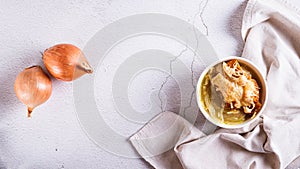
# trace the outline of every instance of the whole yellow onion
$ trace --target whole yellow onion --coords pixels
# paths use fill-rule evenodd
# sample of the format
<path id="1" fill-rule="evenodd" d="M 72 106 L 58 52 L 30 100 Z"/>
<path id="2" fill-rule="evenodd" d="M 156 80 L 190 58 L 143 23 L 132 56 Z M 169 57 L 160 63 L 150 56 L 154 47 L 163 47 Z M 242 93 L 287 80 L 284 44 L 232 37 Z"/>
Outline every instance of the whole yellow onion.
<path id="1" fill-rule="evenodd" d="M 45 50 L 43 54 L 43 60 L 46 67 L 50 74 L 54 77 L 60 80 L 67 81 L 71 81 L 76 79 L 87 73 L 92 73 L 93 71 L 86 58 L 82 51 L 77 47 L 71 44 L 59 44 Z"/>
<path id="2" fill-rule="evenodd" d="M 51 95 L 52 91 L 52 84 L 51 80 L 44 72 L 40 66 L 33 66 L 28 68 L 27 68 L 18 74 L 17 78 L 16 78 L 14 86 L 15 92 L 19 100 L 24 103 L 27 107 L 28 111 L 28 117 L 30 117 L 32 110 L 43 103 L 48 100 Z"/>

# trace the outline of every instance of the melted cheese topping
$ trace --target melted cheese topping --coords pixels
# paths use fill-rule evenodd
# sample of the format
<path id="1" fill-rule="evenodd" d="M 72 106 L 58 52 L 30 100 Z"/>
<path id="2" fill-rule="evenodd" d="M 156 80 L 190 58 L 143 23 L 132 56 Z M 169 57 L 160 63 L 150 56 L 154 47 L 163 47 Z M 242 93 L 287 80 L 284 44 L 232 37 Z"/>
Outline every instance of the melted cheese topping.
<path id="1" fill-rule="evenodd" d="M 224 73 L 219 73 L 211 78 L 211 82 L 214 87 L 222 94 L 224 102 L 230 104 L 232 108 L 238 109 L 242 107 L 245 113 L 253 113 L 253 111 L 256 107 L 261 105 L 259 102 L 259 88 L 257 82 L 251 76 L 250 72 L 243 69 L 239 64 L 237 60 L 232 60 L 228 62 L 223 62 L 222 67 Z"/>

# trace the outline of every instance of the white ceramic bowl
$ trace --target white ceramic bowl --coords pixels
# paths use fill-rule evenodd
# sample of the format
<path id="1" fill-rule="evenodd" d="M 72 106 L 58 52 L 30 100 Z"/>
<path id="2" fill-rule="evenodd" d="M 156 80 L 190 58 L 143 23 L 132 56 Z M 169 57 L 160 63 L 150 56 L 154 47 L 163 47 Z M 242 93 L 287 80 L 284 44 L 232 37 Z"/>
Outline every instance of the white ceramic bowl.
<path id="1" fill-rule="evenodd" d="M 225 128 L 240 128 L 245 126 L 251 123 L 257 119 L 262 113 L 264 110 L 267 103 L 268 97 L 268 88 L 265 80 L 261 73 L 261 72 L 257 66 L 256 66 L 250 61 L 244 58 L 234 56 L 230 56 L 220 60 L 208 66 L 202 73 L 198 81 L 197 86 L 196 92 L 197 102 L 200 109 L 202 113 L 206 118 L 208 120 L 212 123 L 220 127 Z M 259 85 L 260 89 L 260 99 L 262 106 L 260 110 L 256 115 L 254 118 L 251 118 L 241 123 L 237 124 L 225 124 L 217 119 L 218 118 L 211 117 L 210 113 L 206 111 L 201 100 L 201 96 L 202 94 L 200 88 L 201 90 L 201 85 L 203 80 L 205 76 L 212 67 L 222 62 L 231 60 L 233 59 L 237 59 L 240 64 L 244 65 L 248 68 L 247 69 L 251 71 L 252 77 L 255 77 L 255 79 Z"/>

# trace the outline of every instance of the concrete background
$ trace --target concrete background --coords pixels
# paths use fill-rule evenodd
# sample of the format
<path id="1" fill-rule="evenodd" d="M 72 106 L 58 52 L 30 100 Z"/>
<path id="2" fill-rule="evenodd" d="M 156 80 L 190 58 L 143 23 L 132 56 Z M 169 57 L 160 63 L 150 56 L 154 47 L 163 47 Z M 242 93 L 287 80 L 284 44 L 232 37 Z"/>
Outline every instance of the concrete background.
<path id="1" fill-rule="evenodd" d="M 167 0 L 163 1 L 157 0 L 133 0 L 129 1 L 119 0 L 104 0 L 98 1 L 84 0 L 62 1 L 58 0 L 48 1 L 29 0 L 31 1 L 4 0 L 0 2 L 0 42 L 1 46 L 0 53 L 0 168 L 79 168 L 152 168 L 143 159 L 132 159 L 118 156 L 105 151 L 93 143 L 82 130 L 75 112 L 72 89 L 72 82 L 63 82 L 53 79 L 53 90 L 51 98 L 44 104 L 34 110 L 31 120 L 26 117 L 26 108 L 15 96 L 13 86 L 16 75 L 25 68 L 35 64 L 42 65 L 42 61 L 40 52 L 57 43 L 71 43 L 82 48 L 95 33 L 106 25 L 126 16 L 151 12 L 172 15 L 195 25 L 209 40 L 220 58 L 231 55 L 241 55 L 243 44 L 240 34 L 242 17 L 247 1 L 241 0 L 209 0 L 206 5 L 206 1 L 192 0 L 187 1 L 177 0 Z M 147 90 L 158 90 L 166 76 L 162 73 L 146 73 L 133 81 L 130 91 L 130 100 L 133 107 L 142 112 L 150 108 L 149 96 L 145 97 Z M 139 129 L 144 124 L 130 125 L 128 121 L 121 121 L 117 123 L 113 120 L 122 119 L 113 110 L 105 111 L 104 118 L 111 127 L 125 136 L 129 136 Z M 118 67 L 118 59 L 114 58 L 104 62 L 103 67 L 97 67 L 98 72 Z M 101 101 L 98 106 L 111 104 L 109 93 L 105 95 L 95 94 Z M 101 81 L 101 75 L 104 79 L 113 75 L 109 70 L 98 76 L 97 81 Z M 202 68 L 196 69 L 196 79 Z M 293 3 L 300 6 L 299 1 L 294 0 Z M 170 105 L 168 109 L 175 109 Z M 165 100 L 167 95 L 163 95 Z"/>

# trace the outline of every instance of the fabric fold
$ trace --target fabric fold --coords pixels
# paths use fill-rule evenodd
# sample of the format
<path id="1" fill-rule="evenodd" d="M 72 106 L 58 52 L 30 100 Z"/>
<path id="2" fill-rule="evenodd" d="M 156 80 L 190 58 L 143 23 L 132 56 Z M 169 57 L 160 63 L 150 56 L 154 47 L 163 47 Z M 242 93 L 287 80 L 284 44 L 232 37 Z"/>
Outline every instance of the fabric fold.
<path id="1" fill-rule="evenodd" d="M 182 167 L 180 160 L 177 157 L 175 152 L 173 148 L 178 146 L 181 144 L 187 143 L 200 137 L 204 137 L 205 135 L 186 120 L 180 116 L 171 112 L 163 112 L 157 116 L 149 122 L 143 128 L 130 138 L 132 144 L 140 155 L 153 166 L 156 168 L 164 168 L 181 169 Z"/>

